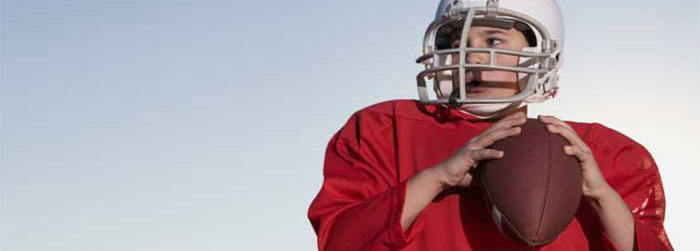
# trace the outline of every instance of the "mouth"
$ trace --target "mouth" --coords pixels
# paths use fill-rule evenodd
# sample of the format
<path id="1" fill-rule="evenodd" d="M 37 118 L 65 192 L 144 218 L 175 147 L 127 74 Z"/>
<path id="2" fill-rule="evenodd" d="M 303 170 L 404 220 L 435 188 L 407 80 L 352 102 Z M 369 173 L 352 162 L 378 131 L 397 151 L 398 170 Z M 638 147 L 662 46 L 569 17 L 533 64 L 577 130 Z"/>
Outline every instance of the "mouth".
<path id="1" fill-rule="evenodd" d="M 473 94 L 485 92 L 487 91 L 487 87 L 486 89 L 485 86 L 482 86 L 483 83 L 475 76 L 475 73 L 470 71 L 471 72 L 467 72 L 466 77 L 466 90 L 467 94 Z"/>
<path id="2" fill-rule="evenodd" d="M 467 93 L 472 94 L 485 92 L 489 89 L 486 87 L 481 87 L 481 82 L 475 80 L 468 82 L 466 86 L 467 92 Z"/>

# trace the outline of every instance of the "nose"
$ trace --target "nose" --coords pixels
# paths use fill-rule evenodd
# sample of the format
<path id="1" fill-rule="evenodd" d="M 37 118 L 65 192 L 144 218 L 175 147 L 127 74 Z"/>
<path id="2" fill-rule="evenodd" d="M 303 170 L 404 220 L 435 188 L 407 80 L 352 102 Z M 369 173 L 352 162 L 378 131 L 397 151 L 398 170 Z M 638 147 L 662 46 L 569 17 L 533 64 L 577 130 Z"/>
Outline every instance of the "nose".
<path id="1" fill-rule="evenodd" d="M 471 52 L 466 55 L 466 63 L 471 64 L 489 64 L 489 53 L 481 52 Z M 477 38 L 475 39 L 468 39 L 467 42 L 467 47 L 470 48 L 486 48 L 489 46 L 483 41 L 482 40 L 484 39 Z"/>
<path id="2" fill-rule="evenodd" d="M 478 52 L 479 53 L 474 52 L 473 53 L 469 53 L 467 56 L 466 61 L 468 64 L 488 64 L 488 53 Z"/>

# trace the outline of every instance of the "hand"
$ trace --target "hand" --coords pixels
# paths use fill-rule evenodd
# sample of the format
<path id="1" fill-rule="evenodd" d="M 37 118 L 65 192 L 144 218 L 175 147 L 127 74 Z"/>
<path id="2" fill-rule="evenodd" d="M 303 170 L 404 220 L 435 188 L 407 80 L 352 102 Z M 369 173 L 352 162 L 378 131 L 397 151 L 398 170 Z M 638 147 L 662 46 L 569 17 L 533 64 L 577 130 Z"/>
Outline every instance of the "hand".
<path id="1" fill-rule="evenodd" d="M 572 155 L 576 157 L 580 163 L 583 177 L 582 188 L 583 195 L 587 198 L 597 200 L 609 193 L 612 189 L 606 181 L 599 169 L 591 150 L 587 145 L 568 124 L 553 116 L 548 116 L 540 115 L 539 120 L 546 124 L 548 131 L 558 134 L 567 139 L 571 145 L 564 146 L 564 150 L 567 155 Z"/>
<path id="2" fill-rule="evenodd" d="M 519 112 L 514 114 L 507 116 L 495 123 L 488 129 L 479 135 L 471 139 L 446 160 L 436 166 L 436 170 L 439 174 L 441 184 L 443 189 L 455 186 L 466 187 L 470 185 L 474 177 L 470 172 L 477 165 L 479 161 L 487 159 L 497 159 L 502 157 L 504 153 L 502 151 L 486 148 L 495 142 L 504 138 L 519 134 L 522 130 L 519 126 L 524 124 L 527 118 L 524 112 Z"/>

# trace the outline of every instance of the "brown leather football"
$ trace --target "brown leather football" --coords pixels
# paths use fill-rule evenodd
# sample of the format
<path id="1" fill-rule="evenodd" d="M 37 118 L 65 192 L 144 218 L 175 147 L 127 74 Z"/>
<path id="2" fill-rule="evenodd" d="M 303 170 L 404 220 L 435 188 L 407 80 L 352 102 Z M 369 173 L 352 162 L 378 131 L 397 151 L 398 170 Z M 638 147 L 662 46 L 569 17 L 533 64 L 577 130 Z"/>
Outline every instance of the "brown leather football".
<path id="1" fill-rule="evenodd" d="M 496 142 L 490 148 L 504 151 L 504 156 L 500 159 L 482 161 L 479 166 L 479 181 L 490 212 L 496 225 L 505 234 L 530 246 L 542 245 L 553 241 L 560 233 L 564 231 L 575 215 L 582 197 L 582 177 L 579 163 L 576 158 L 565 153 L 563 147 L 569 144 L 565 138 L 547 131 L 545 124 L 535 119 L 528 119 L 523 126 L 520 134 Z"/>

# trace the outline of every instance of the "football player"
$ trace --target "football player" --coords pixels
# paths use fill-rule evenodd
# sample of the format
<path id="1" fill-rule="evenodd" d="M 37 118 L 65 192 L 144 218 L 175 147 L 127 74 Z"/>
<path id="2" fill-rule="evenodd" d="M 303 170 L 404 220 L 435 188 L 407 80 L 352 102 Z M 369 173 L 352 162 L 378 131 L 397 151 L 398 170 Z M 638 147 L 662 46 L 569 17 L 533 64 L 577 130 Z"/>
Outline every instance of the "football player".
<path id="1" fill-rule="evenodd" d="M 482 193 L 474 183 L 473 171 L 480 161 L 501 158 L 505 153 L 488 147 L 496 141 L 519 134 L 527 118 L 527 105 L 555 98 L 558 88 L 558 72 L 563 60 L 564 29 L 559 8 L 554 0 L 441 0 L 435 18 L 424 35 L 423 54 L 416 60 L 426 68 L 417 75 L 419 100 L 397 100 L 380 103 L 356 112 L 330 141 L 326 154 L 323 186 L 310 207 L 308 216 L 318 236 L 318 249 L 323 250 L 531 250 L 531 248 L 501 234 L 483 205 Z M 624 135 L 600 124 L 564 121 L 552 116 L 539 116 L 550 132 L 563 136 L 570 143 L 562 151 L 579 159 L 583 180 L 581 185 L 585 201 L 579 208 L 577 215 L 556 240 L 542 246 L 538 250 L 673 250 L 663 227 L 665 204 L 663 188 L 656 164 L 646 148 Z"/>

